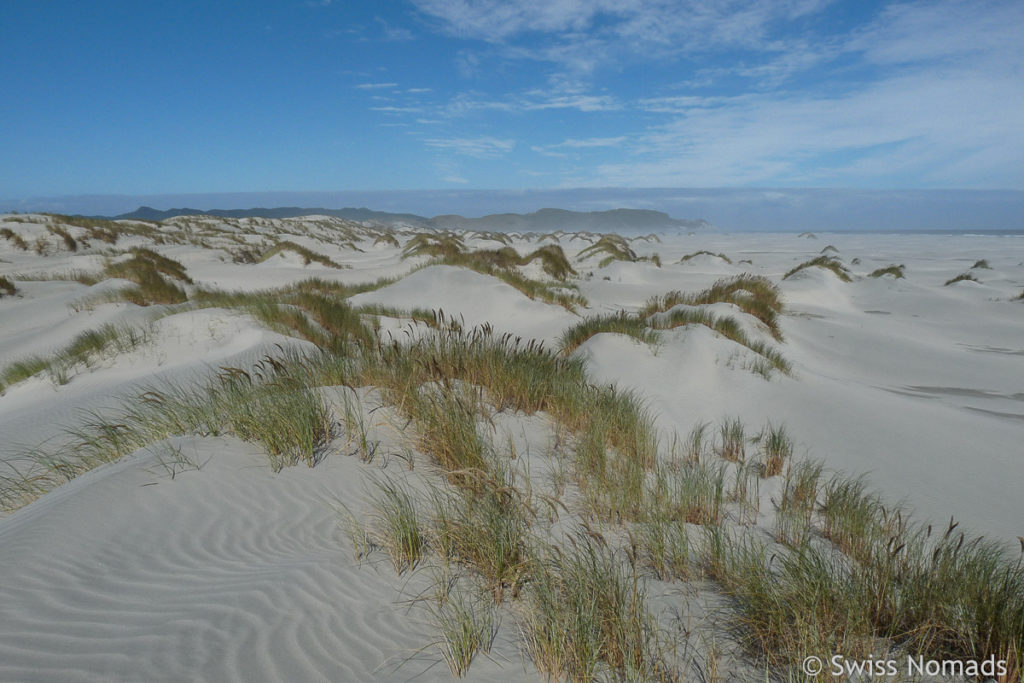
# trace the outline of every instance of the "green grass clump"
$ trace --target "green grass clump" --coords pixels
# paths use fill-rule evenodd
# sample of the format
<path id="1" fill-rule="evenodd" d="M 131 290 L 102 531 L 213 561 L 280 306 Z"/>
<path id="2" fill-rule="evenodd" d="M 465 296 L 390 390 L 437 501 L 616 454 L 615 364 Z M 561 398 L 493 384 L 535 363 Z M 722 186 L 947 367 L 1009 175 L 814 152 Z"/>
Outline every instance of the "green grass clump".
<path id="1" fill-rule="evenodd" d="M 58 226 L 50 225 L 46 227 L 50 233 L 59 236 L 68 250 L 72 252 L 77 252 L 79 244 L 74 238 L 67 230 L 68 229 Z"/>
<path id="2" fill-rule="evenodd" d="M 33 462 L 31 471 L 0 488 L 0 499 L 24 498 L 27 481 L 31 481 L 36 496 L 103 463 L 112 462 L 143 447 L 177 435 L 213 436 L 230 434 L 262 446 L 274 471 L 303 462 L 310 466 L 318 462 L 333 435 L 334 423 L 329 410 L 320 394 L 309 381 L 309 361 L 299 357 L 272 358 L 268 356 L 255 365 L 251 373 L 237 368 L 226 368 L 206 382 L 186 387 L 172 383 L 157 385 L 125 403 L 114 413 L 104 416 L 96 414 L 79 426 L 68 430 L 65 442 L 54 449 L 40 450 L 29 454 Z"/>
<path id="3" fill-rule="evenodd" d="M 595 243 L 577 253 L 577 261 L 581 261 L 592 255 L 607 254 L 600 262 L 598 267 L 604 267 L 615 261 L 637 262 L 638 258 L 637 254 L 631 249 L 627 240 L 616 234 L 604 234 Z"/>
<path id="4" fill-rule="evenodd" d="M 103 273 L 104 277 L 126 279 L 136 284 L 116 294 L 121 299 L 143 306 L 155 304 L 172 304 L 184 302 L 188 299 L 185 290 L 173 281 L 189 284 L 193 282 L 181 263 L 145 248 L 136 248 L 131 250 L 129 259 L 108 264 Z"/>
<path id="5" fill-rule="evenodd" d="M 647 324 L 645 320 L 621 310 L 620 312 L 588 317 L 564 331 L 560 337 L 559 346 L 562 353 L 566 355 L 571 353 L 596 334 L 603 333 L 615 333 L 627 335 L 643 343 L 652 344 L 657 343 L 657 335 Z"/>
<path id="6" fill-rule="evenodd" d="M 871 272 L 867 277 L 878 278 L 886 275 L 890 275 L 897 279 L 901 279 L 905 277 L 904 272 L 906 266 L 902 265 L 891 265 L 883 268 L 879 268 Z"/>
<path id="7" fill-rule="evenodd" d="M 259 262 L 264 262 L 274 256 L 285 251 L 290 251 L 295 253 L 302 257 L 304 265 L 310 265 L 313 261 L 328 267 L 340 269 L 346 267 L 339 264 L 327 257 L 294 242 L 285 240 L 277 243 L 263 253 L 259 259 Z"/>
<path id="8" fill-rule="evenodd" d="M 11 241 L 15 247 L 25 251 L 29 249 L 28 244 L 20 234 L 16 233 L 9 228 L 0 228 L 0 237 L 3 237 Z"/>
<path id="9" fill-rule="evenodd" d="M 684 263 L 700 255 L 705 255 L 719 258 L 729 264 L 732 264 L 732 260 L 723 253 L 716 253 L 706 250 L 701 250 L 685 255 L 680 259 L 679 263 Z"/>
<path id="10" fill-rule="evenodd" d="M 742 311 L 755 317 L 767 326 L 772 336 L 778 341 L 782 341 L 782 335 L 777 318 L 784 309 L 779 288 L 766 277 L 745 274 L 719 280 L 709 288 L 694 294 L 684 294 L 678 291 L 672 291 L 661 297 L 655 297 L 648 301 L 643 310 L 643 315 L 647 318 L 656 313 L 664 312 L 677 305 L 681 304 L 696 306 L 722 302 L 731 303 L 739 307 Z"/>
<path id="11" fill-rule="evenodd" d="M 4 276 L 0 276 L 0 297 L 5 296 L 13 296 L 17 291 L 17 289 L 12 281 L 8 278 Z"/>
<path id="12" fill-rule="evenodd" d="M 98 328 L 84 331 L 78 335 L 67 345 L 48 357 L 40 356 L 32 356 L 12 363 L 0 372 L 0 390 L 29 378 L 45 371 L 55 384 L 66 384 L 71 378 L 72 372 L 76 366 L 90 367 L 99 357 L 110 354 L 127 353 L 150 340 L 149 330 L 129 325 L 120 325 L 108 323 Z"/>
<path id="13" fill-rule="evenodd" d="M 981 282 L 970 273 L 962 273 L 948 280 L 944 284 L 944 286 L 948 286 L 955 283 L 963 281 L 968 281 L 980 283 Z"/>
<path id="14" fill-rule="evenodd" d="M 493 605 L 484 604 L 480 599 L 467 599 L 461 591 L 448 597 L 444 604 L 435 611 L 435 621 L 441 636 L 438 644 L 444 659 L 453 675 L 458 678 L 464 677 L 478 651 L 489 653 L 497 632 L 498 623 Z"/>
<path id="15" fill-rule="evenodd" d="M 524 581 L 527 577 L 529 528 L 528 507 L 509 473 L 499 466 L 488 471 L 477 470 L 462 479 L 462 486 L 433 491 L 434 525 L 439 550 L 445 558 L 459 562 L 479 575 L 496 604 L 508 597 L 516 598 Z"/>
<path id="16" fill-rule="evenodd" d="M 728 461 L 742 463 L 746 461 L 746 441 L 744 425 L 740 419 L 736 417 L 731 419 L 724 419 L 719 426 L 719 433 L 718 452 L 719 456 Z"/>
<path id="17" fill-rule="evenodd" d="M 801 271 L 813 267 L 818 267 L 832 271 L 842 282 L 851 282 L 852 278 L 850 273 L 837 258 L 826 255 L 822 255 L 804 262 L 786 272 L 782 279 L 784 280 Z"/>
<path id="18" fill-rule="evenodd" d="M 520 629 L 528 655 L 540 671 L 558 680 L 592 681 L 607 676 L 617 680 L 671 680 L 675 677 L 666 662 L 656 622 L 645 606 L 646 592 L 637 577 L 637 560 L 635 556 L 622 557 L 611 549 L 604 538 L 588 527 L 578 531 L 565 546 L 558 549 L 538 548 L 532 563 L 530 583 L 524 588 L 526 610 L 520 621 Z"/>
<path id="19" fill-rule="evenodd" d="M 762 477 L 773 477 L 781 474 L 786 463 L 791 459 L 793 452 L 793 443 L 785 426 L 775 426 L 768 422 L 754 441 L 760 447 L 761 453 Z"/>
<path id="20" fill-rule="evenodd" d="M 417 233 L 405 245 L 402 256 L 403 259 L 421 255 L 444 258 L 449 258 L 462 254 L 465 250 L 465 246 L 461 237 L 455 234 Z"/>
<path id="21" fill-rule="evenodd" d="M 560 340 L 561 353 L 568 355 L 596 333 L 609 332 L 626 334 L 646 343 L 654 343 L 657 338 L 653 330 L 668 329 L 691 324 L 701 324 L 750 349 L 762 358 L 758 361 L 765 366 L 762 374 L 769 378 L 772 369 L 788 374 L 792 371 L 791 365 L 780 353 L 765 342 L 750 339 L 732 316 L 717 316 L 698 306 L 724 301 L 734 304 L 765 323 L 774 338 L 782 340 L 777 318 L 782 306 L 778 290 L 767 278 L 746 275 L 718 281 L 710 288 L 694 295 L 673 291 L 662 297 L 653 297 L 639 313 L 631 314 L 624 312 L 589 317 L 564 331 Z M 651 317 L 667 311 L 672 311 L 656 320 Z"/>
<path id="22" fill-rule="evenodd" d="M 479 413 L 474 404 L 477 399 L 468 391 L 462 391 L 455 387 L 442 386 L 437 392 L 430 389 L 415 390 L 408 405 L 408 411 L 417 424 L 419 449 L 431 455 L 454 482 L 472 485 L 476 477 L 473 471 L 487 470 L 485 455 L 486 443 L 477 430 L 475 417 Z"/>
<path id="23" fill-rule="evenodd" d="M 376 502 L 378 525 L 378 542 L 389 555 L 396 573 L 401 574 L 405 571 L 414 569 L 426 553 L 427 549 L 426 530 L 420 522 L 419 514 L 412 493 L 405 487 L 389 479 L 374 482 L 381 496 Z"/>
<path id="24" fill-rule="evenodd" d="M 768 561 L 769 548 L 749 534 L 736 539 L 715 527 L 708 531 L 704 565 L 734 599 L 740 612 L 737 622 L 751 651 L 767 660 L 768 665 L 785 669 L 798 666 L 807 652 L 839 652 L 850 658 L 909 651 L 926 659 L 981 660 L 991 657 L 1008 662 L 1009 680 L 1017 680 L 1024 643 L 1024 559 L 1012 556 L 1002 544 L 966 536 L 952 520 L 943 534 L 911 521 L 903 510 L 888 507 L 860 478 L 837 477 L 821 485 L 821 465 L 804 464 L 788 472 L 776 532 L 788 550 L 772 549 L 773 561 Z M 816 500 L 820 499 L 821 526 L 815 529 Z M 832 543 L 821 543 L 818 532 Z"/>
<path id="25" fill-rule="evenodd" d="M 374 240 L 374 245 L 383 244 L 397 248 L 401 246 L 397 238 L 392 233 L 383 233 Z"/>

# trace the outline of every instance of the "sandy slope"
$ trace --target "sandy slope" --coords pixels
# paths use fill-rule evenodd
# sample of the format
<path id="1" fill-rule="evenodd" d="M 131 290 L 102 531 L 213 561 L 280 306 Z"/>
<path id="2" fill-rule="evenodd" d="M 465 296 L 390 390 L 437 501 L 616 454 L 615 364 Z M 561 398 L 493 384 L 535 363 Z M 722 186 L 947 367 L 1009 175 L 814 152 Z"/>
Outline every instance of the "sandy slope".
<path id="1" fill-rule="evenodd" d="M 203 468 L 170 473 L 167 443 L 84 475 L 0 521 L 0 680 L 422 680 L 450 678 L 434 647 L 426 612 L 405 603 L 428 579 L 397 577 L 386 562 L 357 565 L 338 522 L 337 503 L 365 505 L 368 467 L 345 455 L 342 441 L 320 465 L 272 474 L 258 447 L 231 439 L 182 437 L 171 444 Z M 1024 237 L 826 235 L 813 240 L 789 234 L 671 236 L 661 244 L 633 243 L 639 254 L 661 253 L 663 268 L 647 263 L 578 264 L 578 284 L 594 312 L 637 308 L 653 295 L 704 288 L 719 278 L 747 271 L 779 280 L 785 271 L 831 244 L 858 277 L 848 284 L 817 268 L 781 282 L 787 308 L 778 349 L 794 364 L 794 376 L 765 379 L 748 369 L 752 352 L 700 326 L 664 331 L 653 348 L 612 333 L 595 336 L 580 348 L 594 381 L 629 387 L 644 396 L 664 433 L 685 433 L 696 423 L 736 415 L 754 432 L 767 420 L 788 425 L 801 454 L 822 460 L 831 468 L 869 476 L 873 485 L 941 525 L 951 514 L 976 531 L 1011 540 L 1024 533 L 1019 492 L 1024 469 L 1024 303 L 1011 300 L 1024 288 Z M 91 292 L 79 283 L 17 281 L 18 296 L 0 298 L 0 367 L 29 354 L 52 353 L 84 330 L 112 321 L 152 326 L 149 341 L 135 350 L 80 368 L 61 386 L 42 375 L 8 388 L 0 398 L 3 457 L 17 461 L 19 446 L 53 437 L 83 409 L 102 409 L 149 382 L 186 379 L 215 366 L 244 364 L 277 345 L 301 343 L 264 329 L 248 315 L 217 309 L 180 312 L 148 324 L 157 309 L 107 303 L 82 311 L 70 306 Z M 450 266 L 431 266 L 378 290 L 353 297 L 350 303 L 442 309 L 470 326 L 490 322 L 496 330 L 552 342 L 578 317 L 562 308 L 532 300 L 494 278 Z M 352 267 L 341 271 L 282 256 L 254 266 L 221 261 L 227 252 L 186 245 L 163 248 L 186 265 L 195 281 L 251 291 L 316 276 L 353 283 L 410 272 L 398 249 L 362 242 L 362 253 L 310 238 L 304 244 Z M 509 617 L 491 659 L 478 658 L 470 673 L 477 681 L 537 676 L 520 661 Z M 46 256 L 21 251 L 0 238 L 0 275 L 65 271 L 86 257 L 53 250 Z M 526 421 L 520 453 L 536 453 L 545 441 L 543 428 Z M 993 268 L 973 270 L 982 283 L 942 284 L 984 257 Z M 906 264 L 907 279 L 861 277 L 892 262 Z M 676 264 L 681 256 L 701 249 L 726 253 L 733 265 L 711 256 Z M 34 238 L 43 233 L 20 222 L 8 225 Z M 399 438 L 393 425 L 380 427 L 383 440 Z M 562 239 L 570 255 L 587 245 Z"/>

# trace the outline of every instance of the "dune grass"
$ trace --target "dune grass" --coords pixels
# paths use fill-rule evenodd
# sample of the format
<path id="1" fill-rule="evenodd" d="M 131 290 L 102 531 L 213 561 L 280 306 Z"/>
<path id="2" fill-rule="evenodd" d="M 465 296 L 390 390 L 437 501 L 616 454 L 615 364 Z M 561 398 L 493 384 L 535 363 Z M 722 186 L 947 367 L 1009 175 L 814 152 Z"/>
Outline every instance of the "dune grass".
<path id="1" fill-rule="evenodd" d="M 897 279 L 903 279 L 905 276 L 904 271 L 906 266 L 902 265 L 892 265 L 874 270 L 867 276 L 873 278 L 879 278 L 886 275 L 890 275 Z"/>
<path id="2" fill-rule="evenodd" d="M 299 255 L 303 260 L 304 265 L 309 265 L 314 262 L 316 262 L 328 267 L 339 269 L 347 267 L 337 263 L 331 259 L 308 248 L 294 242 L 285 240 L 279 242 L 265 251 L 259 258 L 258 262 L 264 262 L 276 255 L 286 251 L 290 251 Z"/>
<path id="3" fill-rule="evenodd" d="M 633 314 L 623 312 L 588 317 L 564 331 L 560 339 L 560 350 L 565 355 L 570 354 L 595 334 L 607 332 L 626 334 L 642 342 L 653 343 L 657 340 L 656 330 L 663 330 L 691 324 L 704 325 L 725 337 L 748 348 L 761 357 L 758 361 L 765 366 L 760 373 L 769 379 L 772 369 L 789 375 L 793 367 L 778 351 L 763 341 L 751 339 L 743 330 L 735 318 L 725 315 L 715 315 L 700 306 L 720 302 L 733 303 L 762 322 L 777 341 L 783 339 L 778 323 L 778 314 L 783 309 L 778 288 L 765 278 L 747 275 L 717 281 L 712 287 L 695 294 L 686 294 L 676 291 L 650 299 L 642 310 Z"/>
<path id="4" fill-rule="evenodd" d="M 262 445 L 272 471 L 303 462 L 312 467 L 321 457 L 335 430 L 332 414 L 320 394 L 309 382 L 309 360 L 287 353 L 281 358 L 265 357 L 249 371 L 231 367 L 222 368 L 216 376 L 202 383 L 185 386 L 174 383 L 160 383 L 126 401 L 118 409 L 102 414 L 92 413 L 79 425 L 69 428 L 57 445 L 42 447 L 27 454 L 32 464 L 28 469 L 12 471 L 0 478 L 0 503 L 21 504 L 89 470 L 172 436 L 185 435 L 213 436 L 228 434 Z"/>
<path id="5" fill-rule="evenodd" d="M 108 263 L 103 273 L 104 278 L 121 278 L 134 282 L 134 286 L 110 295 L 111 298 L 127 301 L 142 306 L 157 304 L 174 304 L 186 301 L 188 297 L 184 289 L 177 283 L 192 284 L 192 280 L 181 263 L 145 248 L 135 248 L 130 251 L 130 259 Z"/>
<path id="6" fill-rule="evenodd" d="M 563 354 L 567 355 L 578 348 L 589 339 L 598 333 L 611 333 L 624 334 L 633 338 L 642 343 L 653 344 L 657 343 L 657 334 L 648 325 L 646 321 L 638 316 L 623 311 L 619 312 L 587 317 L 578 323 L 566 329 L 562 334 L 559 341 L 559 347 Z"/>
<path id="7" fill-rule="evenodd" d="M 373 242 L 374 246 L 381 244 L 397 248 L 401 247 L 400 243 L 394 235 L 390 233 L 382 233 Z"/>
<path id="8" fill-rule="evenodd" d="M 434 258 L 420 266 L 445 265 L 467 268 L 482 274 L 495 277 L 514 287 L 530 298 L 562 306 L 571 311 L 579 305 L 586 305 L 586 301 L 566 279 L 576 273 L 559 245 L 545 245 L 523 257 L 509 245 L 496 249 L 467 251 L 460 236 L 442 234 L 418 233 L 406 243 L 402 257 L 429 256 Z M 517 268 L 528 264 L 538 259 L 545 273 L 557 282 L 552 283 L 533 280 L 522 275 Z"/>
<path id="9" fill-rule="evenodd" d="M 637 579 L 638 561 L 634 554 L 623 557 L 612 549 L 604 537 L 584 526 L 572 536 L 569 543 L 557 549 L 544 547 L 536 549 L 531 565 L 531 580 L 525 591 L 526 611 L 518 623 L 527 653 L 539 670 L 555 679 L 590 681 L 608 677 L 619 680 L 674 680 L 675 676 L 664 651 L 655 619 L 646 608 L 646 592 Z"/>
<path id="10" fill-rule="evenodd" d="M 719 258 L 728 264 L 733 264 L 732 260 L 723 253 L 716 253 L 706 250 L 701 250 L 685 255 L 680 259 L 678 263 L 685 263 L 696 257 L 703 255 Z"/>
<path id="11" fill-rule="evenodd" d="M 775 426 L 770 421 L 765 424 L 760 434 L 752 441 L 760 448 L 760 463 L 762 467 L 762 477 L 773 477 L 782 474 L 784 467 L 792 458 L 793 450 L 793 441 L 784 425 Z"/>
<path id="12" fill-rule="evenodd" d="M 67 250 L 71 252 L 77 252 L 79 245 L 72 235 L 63 227 L 55 225 L 48 225 L 47 230 L 52 234 L 59 236 L 62 240 Z"/>
<path id="13" fill-rule="evenodd" d="M 966 281 L 980 283 L 980 281 L 970 273 L 966 272 L 958 275 L 948 280 L 944 284 L 944 286 L 948 286 L 959 282 Z"/>
<path id="14" fill-rule="evenodd" d="M 16 295 L 17 289 L 12 281 L 8 278 L 4 276 L 0 276 L 0 297 L 7 296 L 11 296 Z"/>
<path id="15" fill-rule="evenodd" d="M 980 661 L 990 656 L 1008 662 L 1008 680 L 1018 680 L 1024 634 L 1024 562 L 1000 544 L 978 537 L 968 538 L 952 519 L 943 534 L 912 521 L 905 511 L 890 507 L 859 478 L 839 476 L 821 484 L 821 465 L 807 464 L 792 469 L 787 476 L 781 508 L 789 513 L 777 521 L 777 536 L 789 549 L 772 548 L 749 533 L 731 535 L 717 527 L 708 528 L 703 554 L 706 571 L 723 585 L 739 611 L 736 621 L 750 650 L 773 668 L 793 671 L 808 653 L 841 653 L 849 659 L 908 652 L 931 659 Z"/>
<path id="16" fill-rule="evenodd" d="M 627 240 L 616 234 L 603 234 L 596 242 L 580 251 L 575 258 L 579 262 L 591 256 L 605 254 L 598 266 L 603 268 L 614 261 L 636 262 L 639 256 L 631 249 Z"/>
<path id="17" fill-rule="evenodd" d="M 489 653 L 497 632 L 499 623 L 493 605 L 487 604 L 477 596 L 472 594 L 468 598 L 466 592 L 456 589 L 446 600 L 442 606 L 434 610 L 434 617 L 440 636 L 438 643 L 441 653 L 453 676 L 460 679 L 467 673 L 473 660 L 478 652 Z"/>
<path id="18" fill-rule="evenodd" d="M 778 318 L 784 309 L 779 288 L 766 277 L 747 274 L 742 274 L 737 276 L 716 281 L 711 287 L 694 294 L 687 294 L 677 291 L 671 291 L 661 297 L 654 297 L 645 304 L 642 315 L 649 317 L 657 313 L 663 313 L 678 305 L 698 306 L 722 302 L 736 305 L 745 313 L 753 316 L 765 324 L 773 338 L 777 341 L 783 340 Z"/>
<path id="19" fill-rule="evenodd" d="M 566 282 L 543 282 L 525 277 L 516 270 L 489 263 L 488 258 L 462 254 L 439 258 L 426 262 L 422 267 L 437 265 L 447 265 L 466 268 L 482 274 L 497 278 L 515 288 L 529 298 L 561 306 L 573 312 L 577 306 L 586 305 L 586 299 L 576 291 L 574 286 Z"/>
<path id="20" fill-rule="evenodd" d="M 428 544 L 425 526 L 421 523 L 420 516 L 413 493 L 405 486 L 390 479 L 381 479 L 373 482 L 380 496 L 374 497 L 377 517 L 377 541 L 388 553 L 396 573 L 401 574 L 416 567 L 426 553 Z"/>
<path id="21" fill-rule="evenodd" d="M 986 259 L 982 259 L 975 262 L 971 267 L 971 269 L 986 269 L 991 270 L 991 267 Z"/>
<path id="22" fill-rule="evenodd" d="M 782 279 L 785 280 L 798 273 L 804 270 L 812 267 L 816 267 L 828 270 L 832 272 L 843 282 L 852 282 L 852 277 L 849 271 L 837 258 L 827 255 L 822 255 L 804 262 L 791 269 L 784 274 Z"/>
<path id="23" fill-rule="evenodd" d="M 0 391 L 45 371 L 54 384 L 66 384 L 71 378 L 77 366 L 91 367 L 99 358 L 108 355 L 128 353 L 151 340 L 151 330 L 146 327 L 140 327 L 124 324 L 108 323 L 100 327 L 80 333 L 67 345 L 48 356 L 36 355 L 21 359 L 10 364 L 0 372 Z"/>
<path id="24" fill-rule="evenodd" d="M 28 251 L 29 247 L 27 243 L 21 235 L 8 228 L 0 228 L 0 236 L 10 240 L 15 247 L 24 251 Z"/>

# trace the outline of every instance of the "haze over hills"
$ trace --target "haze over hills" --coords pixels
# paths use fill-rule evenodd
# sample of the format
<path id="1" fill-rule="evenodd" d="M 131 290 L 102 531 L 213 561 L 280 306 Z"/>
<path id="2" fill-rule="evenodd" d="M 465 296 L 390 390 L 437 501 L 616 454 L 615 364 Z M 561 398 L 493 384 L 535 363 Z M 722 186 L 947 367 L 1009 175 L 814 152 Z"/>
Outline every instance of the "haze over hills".
<path id="1" fill-rule="evenodd" d="M 401 224 L 436 229 L 517 232 L 587 231 L 602 232 L 649 232 L 712 229 L 712 225 L 704 219 L 676 219 L 661 211 L 623 208 L 603 211 L 582 212 L 551 208 L 546 208 L 526 214 L 512 213 L 489 214 L 475 219 L 455 214 L 440 215 L 430 218 L 414 214 L 382 212 L 364 208 L 348 208 L 336 209 L 285 207 L 219 210 L 202 210 L 187 208 L 163 210 L 142 206 L 134 211 L 112 217 L 116 219 L 136 219 L 158 221 L 181 215 L 208 215 L 231 218 L 261 217 L 270 218 L 286 218 L 316 215 L 325 215 L 356 221 L 371 221 L 390 225 Z"/>

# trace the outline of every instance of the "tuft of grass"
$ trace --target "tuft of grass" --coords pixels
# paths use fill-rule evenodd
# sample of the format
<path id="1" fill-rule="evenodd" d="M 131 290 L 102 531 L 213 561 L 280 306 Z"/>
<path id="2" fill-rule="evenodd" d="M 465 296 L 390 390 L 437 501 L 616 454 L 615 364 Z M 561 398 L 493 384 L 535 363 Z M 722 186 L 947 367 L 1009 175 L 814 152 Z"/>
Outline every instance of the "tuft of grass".
<path id="1" fill-rule="evenodd" d="M 487 470 L 486 452 L 487 444 L 477 431 L 476 418 L 478 411 L 474 405 L 478 398 L 471 395 L 471 392 L 460 387 L 442 386 L 436 391 L 430 389 L 414 390 L 403 399 L 408 400 L 406 408 L 416 423 L 418 434 L 417 444 L 420 450 L 431 455 L 453 482 L 471 486 L 478 478 L 476 473 Z"/>
<path id="2" fill-rule="evenodd" d="M 625 334 L 643 343 L 652 344 L 657 343 L 657 334 L 649 327 L 644 319 L 621 310 L 620 312 L 588 317 L 577 323 L 563 332 L 559 341 L 559 348 L 564 355 L 568 355 L 574 351 L 590 338 L 601 333 L 610 333 Z"/>
<path id="3" fill-rule="evenodd" d="M 689 432 L 686 441 L 686 448 L 685 459 L 689 462 L 697 463 L 701 462 L 703 454 L 708 450 L 709 445 L 707 434 L 709 423 L 701 421 L 696 423 Z"/>
<path id="4" fill-rule="evenodd" d="M 378 543 L 388 553 L 396 573 L 401 574 L 405 571 L 414 569 L 424 556 L 427 550 L 427 542 L 425 528 L 421 525 L 418 511 L 411 491 L 406 487 L 390 479 L 384 479 L 373 482 L 381 495 L 376 501 L 378 527 L 377 532 Z"/>
<path id="5" fill-rule="evenodd" d="M 944 284 L 944 286 L 948 286 L 955 283 L 963 281 L 967 281 L 976 282 L 980 283 L 981 282 L 970 273 L 962 273 L 948 280 Z"/>
<path id="6" fill-rule="evenodd" d="M 883 268 L 879 268 L 871 272 L 867 277 L 878 278 L 886 275 L 890 275 L 897 279 L 901 279 L 905 277 L 904 272 L 906 266 L 902 265 L 891 265 Z"/>
<path id="7" fill-rule="evenodd" d="M 374 240 L 374 245 L 383 244 L 397 248 L 401 246 L 397 238 L 392 233 L 383 233 Z"/>
<path id="8" fill-rule="evenodd" d="M 3 237 L 11 241 L 15 247 L 24 251 L 28 251 L 29 247 L 27 243 L 21 235 L 8 228 L 0 228 L 0 237 Z"/>
<path id="9" fill-rule="evenodd" d="M 445 558 L 454 560 L 471 569 L 481 577 L 495 603 L 501 603 L 506 596 L 517 597 L 528 572 L 528 528 L 527 505 L 508 473 L 502 468 L 494 468 L 488 473 L 477 471 L 471 488 L 464 479 L 461 487 L 435 490 L 433 494 L 434 524 L 438 547 Z"/>
<path id="10" fill-rule="evenodd" d="M 117 297 L 142 306 L 154 304 L 169 304 L 180 303 L 187 300 L 187 293 L 173 280 L 188 284 L 193 284 L 183 265 L 176 261 L 145 248 L 136 248 L 131 250 L 131 259 L 108 264 L 103 273 L 104 277 L 125 279 L 134 282 L 137 286 L 118 292 Z"/>
<path id="11" fill-rule="evenodd" d="M 762 477 L 773 477 L 781 474 L 786 463 L 791 459 L 793 451 L 793 442 L 784 425 L 776 427 L 768 421 L 754 442 L 759 445 L 761 451 Z"/>
<path id="12" fill-rule="evenodd" d="M 723 520 L 725 507 L 725 467 L 719 463 L 706 464 L 695 462 L 685 462 L 680 466 L 662 466 L 657 468 L 648 486 L 645 502 L 647 507 L 646 520 L 656 524 L 681 525 L 685 523 L 699 525 L 719 525 Z"/>
<path id="13" fill-rule="evenodd" d="M 585 527 L 575 533 L 568 544 L 560 548 L 538 548 L 532 561 L 531 581 L 524 589 L 526 608 L 519 625 L 526 651 L 539 670 L 555 679 L 590 681 L 606 676 L 622 680 L 670 680 L 674 676 L 666 661 L 655 620 L 645 607 L 646 593 L 638 578 L 638 558 L 632 554 L 624 558 L 612 550 L 600 534 Z"/>
<path id="14" fill-rule="evenodd" d="M 434 617 L 440 635 L 439 646 L 443 657 L 454 677 L 459 678 L 465 677 L 478 651 L 489 652 L 496 636 L 499 623 L 494 607 L 478 599 L 469 599 L 461 592 L 456 592 L 447 599 L 443 605 L 435 610 Z"/>
<path id="15" fill-rule="evenodd" d="M 11 296 L 16 295 L 17 289 L 12 281 L 8 278 L 4 276 L 0 276 L 0 297 L 5 296 Z"/>
<path id="16" fill-rule="evenodd" d="M 576 258 L 578 262 L 595 255 L 606 254 L 599 264 L 599 267 L 604 267 L 614 261 L 636 262 L 638 258 L 637 254 L 631 249 L 627 240 L 616 234 L 604 234 L 596 242 L 578 253 Z"/>
<path id="17" fill-rule="evenodd" d="M 701 250 L 685 255 L 680 259 L 679 263 L 684 263 L 700 255 L 705 255 L 719 258 L 729 264 L 733 263 L 731 259 L 722 253 L 716 253 L 706 250 Z"/>
<path id="18" fill-rule="evenodd" d="M 816 267 L 832 271 L 842 282 L 851 282 L 852 278 L 850 273 L 837 258 L 826 255 L 822 255 L 804 262 L 796 266 L 785 273 L 782 279 L 784 280 L 807 268 Z"/>
<path id="19" fill-rule="evenodd" d="M 72 252 L 77 252 L 78 248 L 78 243 L 66 228 L 54 225 L 48 225 L 47 230 L 52 234 L 59 236 L 68 250 Z"/>
<path id="20" fill-rule="evenodd" d="M 66 384 L 71 379 L 71 374 L 75 367 L 81 365 L 89 367 L 100 357 L 108 354 L 127 353 L 150 340 L 150 329 L 121 324 L 108 323 L 98 328 L 84 331 L 78 335 L 67 345 L 48 357 L 40 356 L 32 356 L 12 363 L 0 372 L 0 390 L 46 371 L 55 384 Z"/>
<path id="21" fill-rule="evenodd" d="M 737 417 L 723 419 L 719 425 L 718 455 L 727 461 L 741 463 L 746 462 L 746 453 L 745 449 L 746 443 L 745 431 L 742 421 Z"/>
<path id="22" fill-rule="evenodd" d="M 734 304 L 746 313 L 752 315 L 766 325 L 777 342 L 783 340 L 777 317 L 783 312 L 781 293 L 777 286 L 766 277 L 747 274 L 742 274 L 737 276 L 716 281 L 711 287 L 694 294 L 684 294 L 678 291 L 669 292 L 661 297 L 654 297 L 647 302 L 643 310 L 644 317 L 667 311 L 673 307 L 681 304 L 695 306 L 722 302 Z"/>
<path id="23" fill-rule="evenodd" d="M 991 267 L 986 259 L 982 259 L 975 262 L 971 267 L 971 269 L 991 269 Z"/>
<path id="24" fill-rule="evenodd" d="M 310 265 L 313 261 L 328 267 L 340 269 L 346 267 L 339 264 L 327 257 L 294 242 L 285 240 L 277 243 L 263 253 L 259 259 L 259 262 L 263 262 L 280 253 L 286 251 L 290 251 L 295 253 L 302 257 L 304 265 Z"/>
<path id="25" fill-rule="evenodd" d="M 186 387 L 170 383 L 151 388 L 109 415 L 92 414 L 79 426 L 66 430 L 66 440 L 56 448 L 39 449 L 26 455 L 33 464 L 19 479 L 33 482 L 33 495 L 38 495 L 101 464 L 115 461 L 134 451 L 172 436 L 193 434 L 203 436 L 230 434 L 262 446 L 274 471 L 303 462 L 312 467 L 319 461 L 333 435 L 334 425 L 330 411 L 319 392 L 310 386 L 309 360 L 299 356 L 283 355 L 279 358 L 265 357 L 249 372 L 236 368 L 222 368 L 220 373 L 206 382 Z M 9 499 L 25 487 L 8 479 L 5 483 L 15 485 L 14 491 L 0 491 L 0 498 Z"/>

